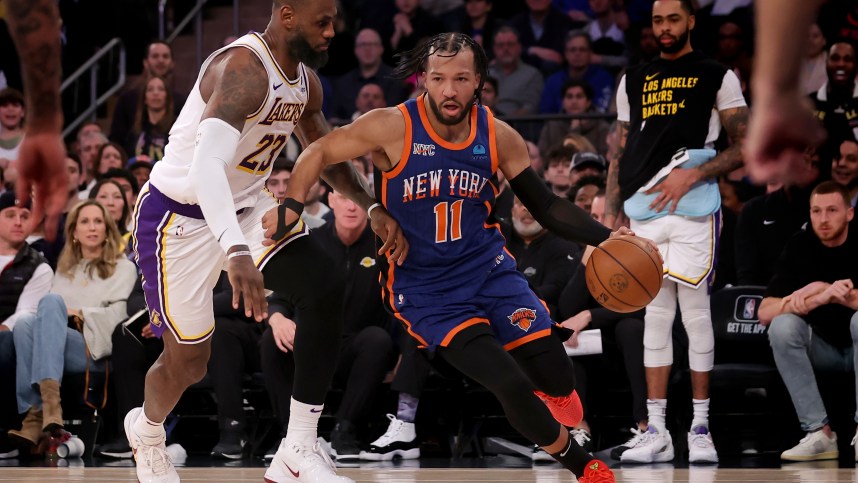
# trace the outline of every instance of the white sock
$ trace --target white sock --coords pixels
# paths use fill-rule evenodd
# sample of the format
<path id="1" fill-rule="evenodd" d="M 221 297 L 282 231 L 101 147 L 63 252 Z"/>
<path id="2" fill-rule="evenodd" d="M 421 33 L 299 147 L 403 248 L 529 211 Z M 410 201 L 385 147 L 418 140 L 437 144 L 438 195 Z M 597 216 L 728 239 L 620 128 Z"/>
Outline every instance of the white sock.
<path id="1" fill-rule="evenodd" d="M 143 411 L 142 410 L 133 425 L 133 430 L 141 439 L 144 444 L 154 446 L 163 443 L 166 438 L 165 430 L 162 422 L 156 422 L 149 419 L 145 413 L 145 405 Z"/>
<path id="2" fill-rule="evenodd" d="M 710 399 L 708 398 L 706 399 L 692 399 L 693 407 L 693 417 L 691 425 L 691 429 L 701 426 L 708 428 L 709 420 L 708 422 Z"/>
<path id="3" fill-rule="evenodd" d="M 666 415 L 667 399 L 647 399 L 648 419 L 648 425 L 654 427 L 660 432 L 666 430 Z"/>
<path id="4" fill-rule="evenodd" d="M 302 403 L 292 398 L 290 405 L 290 412 L 285 441 L 288 445 L 293 443 L 312 448 L 316 441 L 318 424 L 324 405 L 313 405 Z"/>

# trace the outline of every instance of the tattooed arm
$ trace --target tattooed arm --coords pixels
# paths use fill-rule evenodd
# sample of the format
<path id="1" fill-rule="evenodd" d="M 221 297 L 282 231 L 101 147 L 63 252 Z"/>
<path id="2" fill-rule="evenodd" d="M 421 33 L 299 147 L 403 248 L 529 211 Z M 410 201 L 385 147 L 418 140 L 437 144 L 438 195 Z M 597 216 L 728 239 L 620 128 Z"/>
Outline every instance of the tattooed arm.
<path id="1" fill-rule="evenodd" d="M 616 221 L 621 209 L 622 201 L 620 194 L 619 177 L 619 162 L 625 151 L 629 128 L 629 122 L 617 121 L 616 125 L 617 141 L 618 145 L 615 159 L 610 160 L 607 179 L 605 209 L 605 225 L 611 228 L 615 227 Z"/>
<path id="2" fill-rule="evenodd" d="M 23 204 L 32 196 L 35 200 L 32 219 L 34 229 L 44 220 L 45 237 L 52 242 L 59 227 L 60 216 L 66 204 L 68 176 L 65 166 L 65 147 L 61 134 L 63 119 L 60 98 L 61 69 L 60 54 L 60 19 L 56 0 L 6 0 L 6 11 L 11 33 L 21 60 L 27 111 L 24 141 L 20 143 L 18 159 L 10 165 L 10 175 L 17 173 L 16 194 Z"/>
<path id="3" fill-rule="evenodd" d="M 732 171 L 742 166 L 742 152 L 747 126 L 749 109 L 745 106 L 730 108 L 719 111 L 720 120 L 727 132 L 731 145 L 708 162 L 696 168 L 684 169 L 673 169 L 664 180 L 646 193 L 659 193 L 650 206 L 654 210 L 658 212 L 669 206 L 671 213 L 675 210 L 679 201 L 690 189 L 694 184 L 702 180 L 714 178 Z"/>

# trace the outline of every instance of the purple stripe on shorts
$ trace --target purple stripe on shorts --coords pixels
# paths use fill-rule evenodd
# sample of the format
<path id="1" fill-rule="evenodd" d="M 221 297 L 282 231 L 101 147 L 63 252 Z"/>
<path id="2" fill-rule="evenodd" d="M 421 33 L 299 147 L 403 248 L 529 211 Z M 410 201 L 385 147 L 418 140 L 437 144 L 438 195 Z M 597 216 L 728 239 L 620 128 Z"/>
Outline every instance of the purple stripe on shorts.
<path id="1" fill-rule="evenodd" d="M 147 305 L 149 309 L 151 327 L 156 336 L 161 337 L 166 328 L 165 311 L 160 287 L 161 283 L 160 245 L 161 227 L 171 218 L 172 214 L 167 207 L 163 205 L 158 197 L 145 194 L 138 204 L 138 210 L 134 233 L 135 244 L 134 248 L 136 253 L 135 258 L 142 275 L 142 285 Z"/>
<path id="2" fill-rule="evenodd" d="M 722 229 L 722 211 L 720 209 L 713 214 L 714 232 L 714 238 L 713 253 L 712 266 L 709 274 L 706 280 L 708 293 L 711 294 L 712 287 L 714 283 L 716 275 L 716 271 L 718 260 L 718 255 L 720 247 L 720 237 Z"/>

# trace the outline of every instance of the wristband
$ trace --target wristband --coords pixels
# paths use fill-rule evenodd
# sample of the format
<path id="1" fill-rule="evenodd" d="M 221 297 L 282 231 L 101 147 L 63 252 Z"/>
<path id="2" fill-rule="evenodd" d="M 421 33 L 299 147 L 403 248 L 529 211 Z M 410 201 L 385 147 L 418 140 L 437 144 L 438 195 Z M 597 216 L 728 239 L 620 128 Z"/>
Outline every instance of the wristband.
<path id="1" fill-rule="evenodd" d="M 228 254 L 228 260 L 232 259 L 239 256 L 252 256 L 252 252 L 245 250 L 239 250 Z"/>
<path id="2" fill-rule="evenodd" d="M 373 203 L 367 210 L 367 214 L 370 219 L 371 219 L 371 213 L 373 209 L 377 208 L 382 207 L 381 203 L 377 202 L 375 203 Z"/>
<path id="3" fill-rule="evenodd" d="M 277 229 L 272 236 L 273 240 L 278 241 L 286 236 L 295 226 L 299 221 L 305 205 L 292 198 L 286 198 L 278 207 L 278 216 Z M 286 211 L 287 208 L 291 210 L 299 215 L 295 222 L 288 224 L 285 223 Z"/>

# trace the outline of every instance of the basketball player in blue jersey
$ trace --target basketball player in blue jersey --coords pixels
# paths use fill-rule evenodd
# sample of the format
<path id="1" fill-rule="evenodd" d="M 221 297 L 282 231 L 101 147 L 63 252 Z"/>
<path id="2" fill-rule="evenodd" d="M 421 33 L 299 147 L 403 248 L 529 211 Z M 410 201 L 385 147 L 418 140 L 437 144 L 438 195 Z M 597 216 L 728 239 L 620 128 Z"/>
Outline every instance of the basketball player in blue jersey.
<path id="1" fill-rule="evenodd" d="M 577 206 L 552 194 L 530 165 L 526 146 L 520 135 L 478 102 L 486 72 L 487 59 L 481 47 L 463 33 L 446 33 L 435 36 L 403 56 L 396 72 L 402 77 L 417 73 L 425 83 L 427 93 L 394 108 L 374 110 L 312 144 L 299 158 L 286 192 L 298 207 L 324 167 L 369 152 L 382 177 L 375 183 L 381 205 L 370 206 L 370 215 L 384 206 L 400 223 L 410 244 L 407 261 L 392 263 L 384 269 L 382 296 L 390 309 L 422 347 L 432 351 L 497 395 L 513 428 L 547 451 L 584 482 L 614 482 L 612 471 L 581 448 L 558 421 L 572 427 L 582 419 L 582 407 L 574 386 L 573 369 L 559 339 L 552 336 L 552 322 L 544 304 L 535 296 L 504 245 L 504 238 L 488 216 L 498 191 L 498 169 L 509 179 L 512 189 L 539 222 L 564 238 L 595 245 L 614 235 Z M 271 235 L 280 224 L 290 227 L 299 215 L 285 209 L 265 214 L 263 225 Z M 631 234 L 628 229 L 613 234 Z"/>
<path id="2" fill-rule="evenodd" d="M 263 246 L 262 215 L 277 205 L 273 195 L 263 189 L 274 160 L 294 130 L 305 145 L 329 131 L 321 112 L 322 92 L 318 76 L 309 68 L 323 65 L 334 31 L 332 23 L 336 13 L 334 0 L 274 0 L 270 23 L 263 33 L 250 33 L 212 54 L 202 65 L 200 74 L 172 130 L 164 158 L 154 168 L 139 197 L 135 212 L 134 247 L 154 333 L 164 336 L 164 352 L 147 374 L 144 406 L 127 413 L 124 427 L 137 463 L 137 475 L 140 483 L 179 482 L 179 478 L 165 450 L 163 422 L 185 389 L 205 375 L 214 325 L 212 289 L 222 269 L 228 270 L 235 308 L 243 301 L 246 315 L 260 321 L 267 317 L 264 287 L 290 298 L 301 314 L 294 350 L 296 369 L 288 432 L 265 475 L 266 482 L 349 483 L 353 480 L 337 475 L 330 459 L 317 443 L 317 424 L 335 368 L 341 327 L 340 302 L 343 296 L 343 281 L 331 275 L 337 272 L 328 256 L 308 239 L 303 223 L 277 233 L 269 246 Z M 326 171 L 326 181 L 366 210 L 374 201 L 350 163 Z M 385 210 L 375 210 L 370 223 L 389 248 L 395 241 L 397 257 L 408 249 L 398 225 Z"/>

